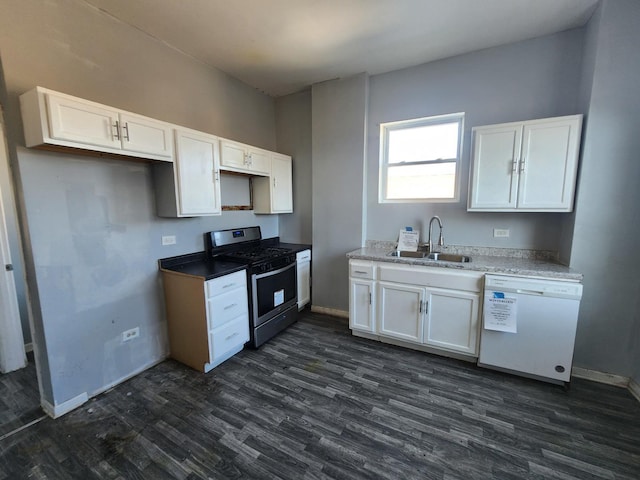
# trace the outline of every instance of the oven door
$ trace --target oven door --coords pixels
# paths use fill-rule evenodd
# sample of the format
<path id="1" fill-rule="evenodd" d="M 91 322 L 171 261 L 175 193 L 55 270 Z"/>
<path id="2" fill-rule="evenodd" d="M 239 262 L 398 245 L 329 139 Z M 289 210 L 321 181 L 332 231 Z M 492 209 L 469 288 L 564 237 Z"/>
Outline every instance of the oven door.
<path id="1" fill-rule="evenodd" d="M 296 261 L 286 266 L 272 271 L 259 274 L 254 274 L 251 276 L 252 284 L 253 327 L 256 327 L 287 309 L 292 305 L 297 303 L 297 290 Z"/>

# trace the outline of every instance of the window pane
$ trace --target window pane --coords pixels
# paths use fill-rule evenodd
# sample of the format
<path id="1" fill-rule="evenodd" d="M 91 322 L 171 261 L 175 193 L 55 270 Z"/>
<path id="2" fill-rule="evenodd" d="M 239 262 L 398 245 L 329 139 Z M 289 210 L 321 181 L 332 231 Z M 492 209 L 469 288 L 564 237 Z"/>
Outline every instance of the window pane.
<path id="1" fill-rule="evenodd" d="M 387 199 L 421 199 L 454 198 L 455 192 L 455 178 L 456 162 L 445 163 L 414 165 L 401 165 L 388 168 L 387 181 Z"/>
<path id="2" fill-rule="evenodd" d="M 452 159 L 457 158 L 458 150 L 458 136 L 459 122 L 422 126 L 393 130 L 389 130 L 388 160 L 389 164 L 445 159 Z"/>

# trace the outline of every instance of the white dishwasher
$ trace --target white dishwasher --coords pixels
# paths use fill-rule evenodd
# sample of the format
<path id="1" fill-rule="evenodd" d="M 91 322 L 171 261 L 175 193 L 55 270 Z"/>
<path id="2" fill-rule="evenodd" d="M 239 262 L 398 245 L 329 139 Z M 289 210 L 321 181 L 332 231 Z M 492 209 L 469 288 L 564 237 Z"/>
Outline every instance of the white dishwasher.
<path id="1" fill-rule="evenodd" d="M 582 295 L 582 284 L 575 282 L 511 276 L 485 275 L 483 323 L 478 366 L 504 371 L 555 383 L 570 382 L 570 377 L 580 300 Z"/>

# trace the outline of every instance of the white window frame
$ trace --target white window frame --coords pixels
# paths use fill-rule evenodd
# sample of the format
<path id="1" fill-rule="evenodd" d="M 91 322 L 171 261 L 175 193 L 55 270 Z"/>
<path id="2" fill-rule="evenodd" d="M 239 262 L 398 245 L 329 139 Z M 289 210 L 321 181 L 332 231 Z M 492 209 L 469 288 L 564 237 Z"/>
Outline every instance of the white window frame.
<path id="1" fill-rule="evenodd" d="M 407 120 L 383 123 L 380 124 L 380 148 L 379 171 L 379 184 L 378 188 L 379 196 L 379 203 L 454 203 L 459 202 L 460 192 L 461 160 L 464 131 L 464 112 L 455 113 Z M 445 159 L 429 160 L 422 162 L 407 162 L 406 165 L 417 165 L 447 163 L 455 163 L 454 197 L 450 198 L 424 198 L 390 199 L 386 198 L 387 184 L 387 173 L 389 166 L 388 159 L 389 131 L 449 123 L 459 123 L 457 153 L 456 158 Z"/>

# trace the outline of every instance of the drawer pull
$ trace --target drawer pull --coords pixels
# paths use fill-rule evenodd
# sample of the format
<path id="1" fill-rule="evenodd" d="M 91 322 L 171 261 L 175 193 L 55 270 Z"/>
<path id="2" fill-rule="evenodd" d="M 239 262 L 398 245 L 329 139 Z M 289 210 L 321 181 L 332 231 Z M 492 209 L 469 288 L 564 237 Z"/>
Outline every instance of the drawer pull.
<path id="1" fill-rule="evenodd" d="M 229 305 L 228 305 L 224 307 L 224 310 L 227 310 L 232 308 L 238 305 L 236 304 L 238 303 L 234 303 Z"/>
<path id="2" fill-rule="evenodd" d="M 231 287 L 235 285 L 235 283 L 230 283 L 225 285 L 221 288 L 224 289 Z"/>
<path id="3" fill-rule="evenodd" d="M 356 270 L 355 269 L 354 273 L 359 274 L 366 274 L 369 272 Z"/>
<path id="4" fill-rule="evenodd" d="M 229 340 L 234 337 L 238 335 L 240 333 L 238 332 L 234 332 L 233 334 L 229 335 L 224 339 L 226 340 L 224 341 Z"/>

